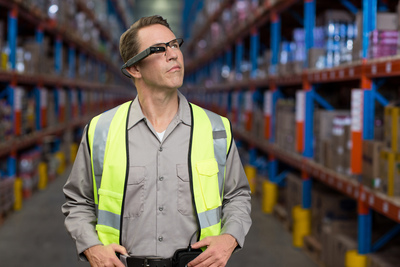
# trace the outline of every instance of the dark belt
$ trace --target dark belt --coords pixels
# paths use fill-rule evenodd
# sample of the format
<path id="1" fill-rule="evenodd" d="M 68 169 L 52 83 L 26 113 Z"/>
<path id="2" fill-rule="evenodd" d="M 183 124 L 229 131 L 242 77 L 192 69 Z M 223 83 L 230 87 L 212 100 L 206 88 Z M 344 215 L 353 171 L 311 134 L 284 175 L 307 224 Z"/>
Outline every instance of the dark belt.
<path id="1" fill-rule="evenodd" d="M 134 257 L 131 257 L 127 258 L 127 263 L 128 267 L 172 267 L 172 260 L 170 259 L 166 259 L 146 258 Z"/>

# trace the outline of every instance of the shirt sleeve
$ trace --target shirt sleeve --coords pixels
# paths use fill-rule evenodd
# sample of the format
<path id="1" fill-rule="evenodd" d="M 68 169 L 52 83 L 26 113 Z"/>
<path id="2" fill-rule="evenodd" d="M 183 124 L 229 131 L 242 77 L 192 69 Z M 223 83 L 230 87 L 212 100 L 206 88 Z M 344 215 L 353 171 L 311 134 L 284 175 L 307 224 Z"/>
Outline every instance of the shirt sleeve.
<path id="1" fill-rule="evenodd" d="M 235 142 L 232 141 L 231 149 L 228 155 L 226 166 L 226 170 L 224 192 L 224 196 L 222 206 L 222 229 L 221 234 L 229 234 L 236 238 L 237 241 L 240 248 L 243 247 L 245 237 L 249 230 L 252 222 L 250 217 L 251 209 L 251 196 L 250 187 L 241 162 Z"/>
<path id="2" fill-rule="evenodd" d="M 66 217 L 65 220 L 65 226 L 75 243 L 78 255 L 80 260 L 87 260 L 83 252 L 87 249 L 93 246 L 102 244 L 98 237 L 95 227 L 97 221 L 93 190 L 93 186 L 91 164 L 86 135 L 87 126 L 85 128 L 84 133 L 77 154 L 75 161 L 68 179 L 63 189 L 66 201 L 62 206 L 62 211 Z"/>

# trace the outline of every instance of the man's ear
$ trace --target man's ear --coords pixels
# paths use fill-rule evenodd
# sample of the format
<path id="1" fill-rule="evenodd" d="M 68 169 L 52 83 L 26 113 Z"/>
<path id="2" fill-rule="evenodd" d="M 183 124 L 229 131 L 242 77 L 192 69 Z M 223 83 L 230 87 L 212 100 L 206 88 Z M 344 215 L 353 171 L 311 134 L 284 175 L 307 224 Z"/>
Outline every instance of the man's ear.
<path id="1" fill-rule="evenodd" d="M 132 77 L 137 78 L 141 78 L 141 74 L 137 65 L 132 65 L 131 67 L 127 68 L 126 69 L 126 70 Z"/>

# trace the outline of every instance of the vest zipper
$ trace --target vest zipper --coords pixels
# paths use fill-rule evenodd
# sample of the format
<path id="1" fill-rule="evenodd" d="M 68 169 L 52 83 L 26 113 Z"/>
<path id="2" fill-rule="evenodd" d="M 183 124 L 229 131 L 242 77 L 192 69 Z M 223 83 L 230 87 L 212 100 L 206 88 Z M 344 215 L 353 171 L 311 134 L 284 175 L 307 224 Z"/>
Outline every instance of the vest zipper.
<path id="1" fill-rule="evenodd" d="M 192 202 L 194 207 L 194 209 L 196 216 L 196 220 L 198 227 L 198 234 L 197 241 L 199 241 L 200 240 L 201 232 L 200 222 L 198 216 L 195 200 L 193 186 L 192 167 L 191 159 L 192 145 L 193 134 L 194 124 L 194 119 L 192 107 L 190 102 L 189 104 L 191 115 L 191 124 L 192 122 L 191 129 L 190 138 L 189 142 L 188 157 L 188 167 L 190 186 L 192 198 Z"/>
<path id="2" fill-rule="evenodd" d="M 120 220 L 120 230 L 119 241 L 119 245 L 122 245 L 122 231 L 123 223 L 124 207 L 126 192 L 127 184 L 129 173 L 129 147 L 128 128 L 128 124 L 130 111 L 133 101 L 131 101 L 127 113 L 126 124 L 125 128 L 126 134 L 126 141 L 125 139 L 126 147 L 126 155 L 127 159 L 126 166 L 126 171 L 124 187 L 123 194 L 123 198 L 121 207 Z"/>

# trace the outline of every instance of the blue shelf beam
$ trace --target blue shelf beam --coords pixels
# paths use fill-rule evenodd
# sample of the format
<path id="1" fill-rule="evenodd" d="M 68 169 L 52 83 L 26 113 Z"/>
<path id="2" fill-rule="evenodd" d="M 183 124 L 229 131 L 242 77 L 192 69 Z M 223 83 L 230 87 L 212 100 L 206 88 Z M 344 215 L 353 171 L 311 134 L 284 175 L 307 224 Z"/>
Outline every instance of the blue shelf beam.
<path id="1" fill-rule="evenodd" d="M 311 200 L 312 192 L 312 178 L 302 179 L 302 208 L 305 209 L 310 209 L 312 204 L 312 198 Z"/>
<path id="2" fill-rule="evenodd" d="M 314 134 L 313 134 L 314 106 L 314 90 L 312 87 L 312 90 L 303 92 L 305 93 L 305 111 L 304 132 L 304 147 L 303 156 L 310 158 L 313 158 L 313 140 Z"/>
<path id="3" fill-rule="evenodd" d="M 295 11 L 291 9 L 288 10 L 288 11 L 291 16 L 302 26 L 300 27 L 304 27 L 304 19 L 300 14 Z"/>
<path id="4" fill-rule="evenodd" d="M 368 54 L 369 40 L 369 36 L 370 32 L 376 29 L 377 4 L 377 0 L 363 0 L 363 31 L 362 35 L 363 39 L 362 44 L 363 42 L 362 57 L 367 60 Z"/>
<path id="5" fill-rule="evenodd" d="M 305 51 L 306 55 L 305 56 L 304 67 L 308 68 L 308 50 L 314 46 L 314 34 L 313 34 L 315 26 L 316 9 L 316 5 L 315 0 L 305 0 L 304 5 L 304 14 L 305 36 Z"/>
<path id="6" fill-rule="evenodd" d="M 357 14 L 359 10 L 358 9 L 353 3 L 348 0 L 340 0 L 341 4 L 347 8 L 353 15 L 356 15 Z"/>
<path id="7" fill-rule="evenodd" d="M 41 89 L 37 87 L 34 90 L 34 96 L 36 105 L 35 106 L 35 114 L 36 114 L 35 118 L 36 130 L 40 130 L 41 128 Z"/>
<path id="8" fill-rule="evenodd" d="M 73 79 L 75 78 L 76 62 L 76 54 L 75 47 L 71 46 L 70 46 L 68 51 L 68 68 L 69 66 L 68 76 L 69 78 Z M 100 66 L 101 68 L 101 65 Z"/>
<path id="9" fill-rule="evenodd" d="M 380 249 L 391 240 L 399 234 L 400 234 L 400 224 L 398 224 L 394 227 L 386 234 L 378 240 L 372 245 L 371 252 L 376 252 Z"/>
<path id="10" fill-rule="evenodd" d="M 241 68 L 244 52 L 244 45 L 242 40 L 241 40 L 236 43 L 235 57 L 235 68 L 236 76 L 237 78 L 240 73 L 241 75 Z"/>
<path id="11" fill-rule="evenodd" d="M 330 111 L 334 110 L 333 106 L 330 104 L 316 92 L 314 90 L 313 92 L 313 96 L 315 101 L 319 104 L 325 109 Z"/>
<path id="12" fill-rule="evenodd" d="M 8 16 L 8 31 L 7 29 L 8 35 L 8 41 L 10 54 L 9 57 L 9 62 L 12 70 L 16 70 L 16 58 L 17 42 L 18 26 L 17 9 L 14 8 L 9 11 Z"/>
<path id="13" fill-rule="evenodd" d="M 280 48 L 279 48 L 281 41 L 281 22 L 280 17 L 278 14 L 274 13 L 270 16 L 272 16 L 271 21 L 271 31 L 270 29 L 271 35 L 271 54 L 272 52 L 271 61 L 271 68 L 272 69 L 268 70 L 270 74 L 275 75 L 277 74 L 277 69 L 279 61 L 279 52 Z"/>
<path id="14" fill-rule="evenodd" d="M 56 39 L 55 44 L 55 72 L 58 76 L 59 75 L 62 73 L 63 62 L 62 53 L 62 46 L 63 46 L 61 37 L 59 35 Z"/>
<path id="15" fill-rule="evenodd" d="M 251 57 L 250 55 L 251 63 L 251 72 L 250 77 L 253 79 L 255 79 L 257 75 L 258 64 L 257 63 L 259 52 L 259 33 L 258 29 L 253 29 L 251 34 L 250 45 L 250 51 Z"/>
<path id="16" fill-rule="evenodd" d="M 372 212 L 369 210 L 367 213 L 358 215 L 358 253 L 362 255 L 369 254 L 372 250 L 371 242 L 372 238 L 371 236 L 372 234 Z"/>

